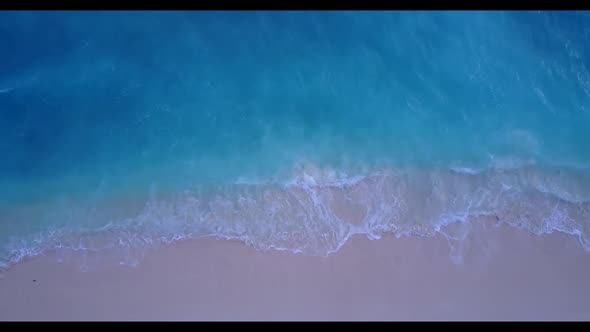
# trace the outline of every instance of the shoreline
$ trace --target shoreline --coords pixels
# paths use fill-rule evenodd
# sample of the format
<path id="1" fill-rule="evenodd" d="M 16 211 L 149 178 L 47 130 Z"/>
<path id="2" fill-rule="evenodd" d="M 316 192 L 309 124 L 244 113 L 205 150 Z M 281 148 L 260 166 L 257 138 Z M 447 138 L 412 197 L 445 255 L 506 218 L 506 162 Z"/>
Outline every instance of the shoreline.
<path id="1" fill-rule="evenodd" d="M 80 197 L 70 200 L 57 199 L 42 203 L 0 208 L 0 219 L 7 221 L 1 229 L 0 268 L 8 267 L 25 257 L 44 253 L 59 247 L 75 251 L 114 250 L 118 247 L 125 250 L 143 251 L 142 247 L 160 246 L 181 239 L 215 236 L 242 240 L 262 249 L 285 248 L 317 255 L 333 252 L 342 246 L 350 236 L 361 233 L 373 238 L 387 233 L 435 235 L 441 227 L 460 228 L 453 225 L 466 223 L 483 218 L 523 227 L 537 234 L 558 231 L 578 236 L 584 248 L 590 252 L 590 227 L 587 222 L 590 215 L 590 193 L 584 183 L 568 175 L 547 173 L 534 169 L 468 174 L 462 174 L 447 170 L 403 170 L 334 182 L 334 173 L 330 170 L 315 169 L 309 174 L 302 172 L 291 185 L 256 185 L 240 184 L 217 187 L 213 190 L 157 191 L 133 195 Z"/>
<path id="2" fill-rule="evenodd" d="M 450 257 L 450 245 L 441 235 L 429 238 L 408 236 L 397 238 L 388 235 L 378 240 L 370 240 L 363 236 L 354 236 L 337 252 L 326 257 L 310 256 L 282 251 L 258 251 L 237 241 L 205 238 L 182 241 L 148 251 L 137 267 L 107 265 L 89 272 L 82 272 L 74 259 L 58 263 L 50 254 L 30 259 L 15 265 L 0 276 L 0 320 L 585 320 L 590 319 L 590 255 L 569 235 L 558 233 L 538 235 L 506 225 L 488 227 L 481 222 L 464 243 L 462 263 L 454 263 Z"/>

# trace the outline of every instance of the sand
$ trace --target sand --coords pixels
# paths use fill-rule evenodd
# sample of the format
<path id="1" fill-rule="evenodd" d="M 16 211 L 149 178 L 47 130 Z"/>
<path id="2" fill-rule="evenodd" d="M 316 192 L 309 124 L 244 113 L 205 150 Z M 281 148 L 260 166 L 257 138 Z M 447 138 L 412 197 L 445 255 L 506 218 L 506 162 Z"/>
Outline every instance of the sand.
<path id="1" fill-rule="evenodd" d="M 258 251 L 240 242 L 207 238 L 183 241 L 148 252 L 138 266 L 102 266 L 89 272 L 80 271 L 79 263 L 71 259 L 58 263 L 53 253 L 25 261 L 4 272 L 0 278 L 0 320 L 586 320 L 590 319 L 590 254 L 582 249 L 571 236 L 559 233 L 539 236 L 508 226 L 493 227 L 484 223 L 471 233 L 464 249 L 462 262 L 454 262 L 449 257 L 449 244 L 444 237 L 384 237 L 378 240 L 369 240 L 363 236 L 353 237 L 336 253 L 327 257 L 315 257 L 278 251 Z"/>

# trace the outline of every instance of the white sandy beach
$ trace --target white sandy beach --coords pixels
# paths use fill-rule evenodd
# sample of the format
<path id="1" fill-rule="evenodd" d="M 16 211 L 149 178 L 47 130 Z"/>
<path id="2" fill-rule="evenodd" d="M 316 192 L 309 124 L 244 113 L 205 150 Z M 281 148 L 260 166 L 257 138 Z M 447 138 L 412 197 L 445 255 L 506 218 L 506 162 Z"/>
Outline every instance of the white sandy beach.
<path id="1" fill-rule="evenodd" d="M 371 241 L 362 236 L 354 237 L 336 253 L 328 257 L 314 257 L 278 251 L 258 251 L 240 242 L 207 238 L 185 241 L 148 252 L 138 267 L 103 267 L 84 273 L 72 259 L 58 264 L 53 254 L 35 258 L 16 265 L 2 274 L 0 281 L 0 320 L 586 320 L 590 319 L 590 253 L 584 251 L 571 236 L 557 233 L 539 236 L 507 226 L 481 228 L 471 234 L 462 263 L 454 264 L 449 257 L 449 246 L 445 238 L 389 237 Z"/>

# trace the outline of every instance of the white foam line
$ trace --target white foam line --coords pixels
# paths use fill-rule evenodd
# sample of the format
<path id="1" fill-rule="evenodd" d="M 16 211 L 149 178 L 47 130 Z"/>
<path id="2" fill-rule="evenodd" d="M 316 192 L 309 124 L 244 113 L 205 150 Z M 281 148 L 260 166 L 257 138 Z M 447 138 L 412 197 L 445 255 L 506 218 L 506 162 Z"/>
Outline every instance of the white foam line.
<path id="1" fill-rule="evenodd" d="M 307 252 L 313 255 L 329 255 L 336 252 L 355 234 L 364 234 L 370 239 L 375 239 L 387 234 L 392 234 L 397 237 L 410 235 L 427 236 L 438 233 L 445 237 L 448 241 L 463 241 L 463 236 L 453 237 L 442 228 L 455 223 L 466 223 L 475 218 L 483 216 L 494 216 L 494 212 L 478 211 L 478 207 L 489 197 L 487 191 L 470 201 L 464 210 L 449 214 L 444 212 L 429 225 L 431 231 L 418 232 L 393 223 L 389 220 L 379 221 L 388 216 L 380 216 L 376 214 L 381 208 L 375 213 L 369 203 L 362 225 L 356 226 L 347 224 L 337 218 L 318 196 L 316 191 L 323 186 L 332 186 L 336 183 L 350 183 L 346 177 L 343 181 L 335 181 L 321 184 L 316 181 L 309 181 L 296 182 L 296 186 L 303 188 L 308 195 L 311 205 L 296 197 L 299 204 L 312 215 L 320 215 L 328 224 L 324 225 L 336 234 L 333 242 L 322 248 L 308 248 L 307 244 L 290 247 L 282 246 L 273 239 L 257 243 L 252 238 L 256 233 L 248 235 L 232 235 L 235 231 L 233 223 L 225 225 L 218 223 L 221 227 L 216 229 L 207 224 L 201 223 L 185 225 L 180 233 L 170 229 L 162 235 L 161 228 L 164 223 L 160 219 L 156 224 L 152 223 L 151 209 L 157 214 L 162 203 L 166 208 L 167 203 L 150 200 L 146 206 L 147 210 L 135 218 L 126 219 L 119 222 L 111 222 L 101 227 L 74 231 L 51 229 L 25 239 L 16 239 L 10 243 L 18 248 L 9 249 L 6 245 L 3 252 L 8 254 L 5 260 L 0 260 L 0 270 L 27 257 L 43 254 L 48 249 L 65 249 L 74 251 L 93 252 L 121 247 L 128 248 L 141 246 L 154 247 L 187 239 L 210 236 L 225 239 L 238 240 L 254 247 L 259 250 L 278 250 L 299 253 Z M 579 225 L 558 209 L 557 202 L 539 230 L 538 226 L 520 224 L 517 219 L 513 222 L 503 221 L 505 224 L 538 234 L 550 233 L 558 231 L 577 237 L 580 244 L 585 250 L 590 251 L 590 246 Z M 93 245 L 89 237 L 115 231 L 113 236 L 118 235 L 118 242 L 110 242 L 100 245 Z M 78 238 L 78 243 L 74 245 L 66 245 L 68 239 L 72 240 Z M 192 235 L 201 228 L 208 234 Z M 138 227 L 143 231 L 133 234 L 133 229 Z M 353 177 L 357 182 L 366 177 Z"/>

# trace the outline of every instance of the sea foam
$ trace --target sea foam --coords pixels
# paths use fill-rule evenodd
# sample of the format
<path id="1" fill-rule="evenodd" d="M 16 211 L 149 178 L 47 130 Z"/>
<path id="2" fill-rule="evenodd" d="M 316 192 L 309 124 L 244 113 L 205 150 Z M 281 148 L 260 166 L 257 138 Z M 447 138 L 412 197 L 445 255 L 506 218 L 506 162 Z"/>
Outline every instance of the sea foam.
<path id="1" fill-rule="evenodd" d="M 528 168 L 509 170 L 492 170 L 470 173 L 441 169 L 419 169 L 405 168 L 376 171 L 365 176 L 344 176 L 345 172 L 309 166 L 301 169 L 289 180 L 278 183 L 252 184 L 239 183 L 200 190 L 188 190 L 163 194 L 152 193 L 135 209 L 121 210 L 108 216 L 99 227 L 58 227 L 35 234 L 19 237 L 14 236 L 4 243 L 0 251 L 1 265 L 4 269 L 28 257 L 33 257 L 53 250 L 77 252 L 106 252 L 121 258 L 121 264 L 137 264 L 143 250 L 181 240 L 210 236 L 241 241 L 260 250 L 284 250 L 312 255 L 328 255 L 336 252 L 353 235 L 363 234 L 372 239 L 378 239 L 384 236 L 445 236 L 455 249 L 466 235 L 449 226 L 479 220 L 508 224 L 540 234 L 558 231 L 575 236 L 586 250 L 590 250 L 590 192 L 586 183 L 589 178 L 563 172 Z M 62 213 L 92 218 L 88 211 L 84 213 L 72 202 Z M 112 208 L 109 203 L 91 211 Z M 54 218 L 59 217 L 59 212 L 52 211 Z M 47 209 L 59 209 L 55 206 L 47 205 Z"/>

